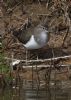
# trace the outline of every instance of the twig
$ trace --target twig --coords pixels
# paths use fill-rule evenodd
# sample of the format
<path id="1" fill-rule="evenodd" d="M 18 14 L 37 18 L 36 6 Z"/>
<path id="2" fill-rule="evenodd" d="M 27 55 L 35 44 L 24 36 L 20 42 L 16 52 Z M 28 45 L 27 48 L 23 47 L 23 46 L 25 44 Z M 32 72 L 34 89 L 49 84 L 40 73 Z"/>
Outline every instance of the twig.
<path id="1" fill-rule="evenodd" d="M 37 16 L 48 16 L 50 14 L 37 14 Z"/>
<path id="2" fill-rule="evenodd" d="M 33 80 L 34 82 L 33 77 L 33 70 L 34 72 L 33 68 L 33 64 L 32 66 L 32 90 L 33 88 Z"/>
<path id="3" fill-rule="evenodd" d="M 37 78 L 37 82 L 38 90 L 40 85 L 40 81 L 39 74 L 37 68 L 38 66 L 36 64 L 36 68 Z"/>
<path id="4" fill-rule="evenodd" d="M 69 28 L 68 27 L 67 32 L 64 37 L 63 39 L 63 43 L 62 46 L 63 48 L 64 44 L 69 32 Z"/>
<path id="5" fill-rule="evenodd" d="M 48 68 L 51 66 L 49 65 L 43 64 L 45 65 L 38 65 L 37 68 L 42 68 L 40 67 Z M 71 64 L 64 64 L 66 65 L 62 64 L 64 65 L 58 65 L 58 67 L 71 67 Z M 29 66 L 23 66 L 23 68 L 32 68 L 32 65 L 27 65 Z M 37 66 L 33 65 L 33 69 L 34 68 Z M 50 67 L 53 68 L 55 66 L 53 65 Z"/>
<path id="6" fill-rule="evenodd" d="M 71 55 L 67 55 L 69 56 L 63 56 L 51 58 L 47 59 L 43 59 L 33 60 L 27 60 L 27 63 L 31 63 L 38 62 L 44 62 L 51 61 L 51 59 L 54 60 L 63 59 L 67 59 L 71 58 Z M 26 62 L 26 60 L 22 60 L 13 58 L 13 60 L 19 60 L 23 62 Z M 5 59 L 12 60 L 12 58 L 6 57 L 3 58 Z"/>

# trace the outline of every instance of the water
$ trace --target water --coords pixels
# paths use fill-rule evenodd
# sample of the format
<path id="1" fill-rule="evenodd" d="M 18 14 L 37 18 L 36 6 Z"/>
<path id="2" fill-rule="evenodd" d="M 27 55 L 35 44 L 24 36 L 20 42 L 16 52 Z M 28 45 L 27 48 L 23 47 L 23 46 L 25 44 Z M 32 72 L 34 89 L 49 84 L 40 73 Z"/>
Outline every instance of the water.
<path id="1" fill-rule="evenodd" d="M 13 88 L 8 87 L 6 88 L 2 89 L 4 88 L 0 89 L 0 100 L 71 100 L 71 88 L 68 88 L 56 87 L 44 89 L 31 89 L 33 88 L 29 89 L 24 89 L 22 86 L 21 88 L 17 87 L 11 87 Z"/>

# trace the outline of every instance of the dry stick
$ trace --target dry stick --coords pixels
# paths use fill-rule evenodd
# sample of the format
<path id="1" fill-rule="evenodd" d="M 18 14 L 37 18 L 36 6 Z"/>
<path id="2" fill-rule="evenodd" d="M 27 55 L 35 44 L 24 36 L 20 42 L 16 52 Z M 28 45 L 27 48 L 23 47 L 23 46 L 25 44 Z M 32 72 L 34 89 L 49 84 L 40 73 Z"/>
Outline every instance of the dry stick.
<path id="1" fill-rule="evenodd" d="M 12 8 L 11 7 L 11 11 L 14 11 L 18 5 L 19 6 L 21 3 L 22 5 L 22 1 L 17 4 Z M 8 13 L 9 13 L 9 12 L 8 11 Z"/>
<path id="2" fill-rule="evenodd" d="M 49 69 L 51 68 L 45 67 L 47 68 L 46 70 L 45 77 L 46 85 L 45 89 L 46 87 L 46 93 L 47 91 L 47 77 L 48 79 L 48 85 L 49 83 Z M 48 74 L 48 78 L 47 76 Z"/>
<path id="3" fill-rule="evenodd" d="M 55 82 L 55 87 L 54 88 L 56 92 L 56 87 L 55 89 L 56 85 L 56 68 L 55 71 L 54 77 L 55 79 L 54 78 Z M 52 51 L 53 57 L 54 58 L 54 52 L 52 47 Z M 54 67 L 55 67 L 54 64 L 54 60 L 52 62 Z M 56 95 L 55 93 L 55 97 L 56 99 Z"/>
<path id="4" fill-rule="evenodd" d="M 64 44 L 69 32 L 69 28 L 68 27 L 67 32 L 64 37 L 63 40 L 62 47 L 64 47 Z"/>
<path id="5" fill-rule="evenodd" d="M 48 81 L 48 85 L 50 82 L 51 74 L 52 64 L 52 60 L 51 58 L 51 62 L 49 70 L 49 76 L 48 79 L 49 77 Z"/>
<path id="6" fill-rule="evenodd" d="M 67 12 L 68 8 L 68 6 L 66 5 L 64 10 L 65 12 L 65 16 L 64 16 L 66 19 L 66 23 L 69 27 L 68 27 L 66 35 L 64 37 L 62 47 L 64 46 L 64 43 L 70 30 L 70 27 L 69 29 L 70 25 L 70 20 Z"/>
<path id="7" fill-rule="evenodd" d="M 44 14 L 37 14 L 37 16 L 49 16 L 50 14 L 45 13 L 47 14 L 42 13 Z"/>
<path id="8" fill-rule="evenodd" d="M 68 24 L 69 26 L 66 34 L 63 41 L 63 45 L 61 46 L 64 46 L 64 43 L 68 35 L 69 31 L 71 31 L 70 25 L 71 25 L 70 23 L 70 20 L 68 16 L 65 17 L 69 20 L 68 22 L 69 22 Z M 71 67 L 67 66 L 68 76 L 66 77 L 69 77 L 69 68 Z M 67 13 L 66 15 L 68 15 Z"/>
<path id="9" fill-rule="evenodd" d="M 71 67 L 67 66 L 67 71 L 68 73 L 67 78 L 69 79 L 70 72 L 70 68 Z"/>
<path id="10" fill-rule="evenodd" d="M 33 68 L 33 64 L 32 66 L 32 90 L 33 88 L 33 83 L 34 85 L 33 80 L 34 82 L 33 77 L 33 70 L 34 72 Z"/>
<path id="11" fill-rule="evenodd" d="M 50 78 L 52 65 L 52 60 L 51 58 L 51 62 L 49 66 L 50 66 L 50 67 L 46 69 L 45 79 L 46 81 L 46 88 L 45 86 L 46 90 L 46 95 L 47 93 L 47 85 L 48 83 L 48 87 L 49 89 Z M 47 76 L 48 74 L 48 78 Z"/>
<path id="12" fill-rule="evenodd" d="M 56 85 L 56 68 L 55 71 L 55 75 L 54 73 L 55 83 L 55 87 Z M 54 57 L 54 52 L 52 48 L 53 59 Z M 53 67 L 55 67 L 54 64 L 54 60 L 53 63 Z"/>
<path id="13" fill-rule="evenodd" d="M 50 68 L 50 66 L 51 65 L 38 65 L 37 68 L 42 68 L 42 67 L 46 68 Z M 64 64 L 62 65 L 58 65 L 58 67 L 71 67 L 71 64 Z M 32 65 L 28 66 L 30 65 L 26 66 L 24 66 L 22 67 L 27 69 L 28 68 L 32 68 Z M 33 65 L 33 68 L 35 68 L 35 65 Z M 51 67 L 52 68 L 55 66 L 53 65 Z"/>
<path id="14" fill-rule="evenodd" d="M 51 61 L 51 59 L 53 60 L 64 59 L 64 60 L 67 59 L 71 58 L 71 55 L 67 55 L 69 56 L 63 56 L 51 58 L 47 59 L 43 59 L 35 60 L 27 60 L 27 63 L 32 63 L 37 62 L 35 63 L 39 62 L 43 63 L 44 62 Z M 26 60 L 22 60 L 13 58 L 14 61 L 17 60 L 24 62 L 26 62 Z M 12 60 L 12 58 L 6 57 L 3 58 L 5 59 Z"/>
<path id="15" fill-rule="evenodd" d="M 38 81 L 37 84 L 39 90 L 40 83 L 39 74 L 37 69 L 37 65 L 36 66 L 37 77 Z"/>
<path id="16" fill-rule="evenodd" d="M 49 69 L 46 70 L 45 78 L 46 80 L 46 91 L 47 89 L 47 72 L 48 74 L 48 86 L 50 82 L 51 71 L 52 65 L 52 58 L 51 61 Z M 53 53 L 52 52 L 52 54 L 53 54 Z M 54 57 L 54 56 L 53 55 L 53 57 Z"/>
<path id="17" fill-rule="evenodd" d="M 23 0 L 21 0 L 22 2 L 21 7 L 22 13 L 24 13 L 23 2 Z"/>
<path id="18" fill-rule="evenodd" d="M 50 66 L 48 76 L 48 86 L 50 82 L 51 75 L 52 63 L 54 68 L 54 63 L 52 59 L 51 57 L 51 59 Z M 54 54 L 53 49 L 52 47 L 52 53 L 54 59 Z"/>
<path id="19" fill-rule="evenodd" d="M 46 85 L 45 86 L 47 92 L 47 72 L 49 77 L 49 72 L 46 71 L 45 76 L 45 80 L 46 84 L 45 82 Z M 49 81 L 49 80 L 48 79 L 48 81 Z M 48 83 L 49 85 L 49 82 Z"/>

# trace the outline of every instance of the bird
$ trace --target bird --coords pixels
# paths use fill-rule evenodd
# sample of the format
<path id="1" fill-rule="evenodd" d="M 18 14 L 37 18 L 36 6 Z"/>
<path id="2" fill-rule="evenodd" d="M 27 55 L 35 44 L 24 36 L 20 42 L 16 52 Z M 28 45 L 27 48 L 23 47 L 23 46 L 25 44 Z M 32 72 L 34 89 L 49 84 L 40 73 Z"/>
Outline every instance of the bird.
<path id="1" fill-rule="evenodd" d="M 26 24 L 23 29 L 14 30 L 13 33 L 13 34 L 23 45 L 27 50 L 31 50 L 38 49 L 44 47 L 47 43 L 49 39 L 48 29 L 45 27 L 45 23 L 44 25 L 40 24 L 36 25 L 36 27 L 35 27 L 30 24 L 29 25 L 28 23 L 27 28 L 25 28 Z"/>

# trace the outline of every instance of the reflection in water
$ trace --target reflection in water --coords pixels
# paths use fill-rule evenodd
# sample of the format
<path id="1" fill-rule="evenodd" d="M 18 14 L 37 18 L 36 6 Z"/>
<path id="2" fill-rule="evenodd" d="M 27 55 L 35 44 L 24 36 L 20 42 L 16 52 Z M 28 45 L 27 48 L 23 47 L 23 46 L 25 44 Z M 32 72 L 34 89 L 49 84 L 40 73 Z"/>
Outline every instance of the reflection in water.
<path id="1" fill-rule="evenodd" d="M 16 88 L 10 88 L 0 89 L 0 100 L 71 100 L 71 95 L 70 97 L 71 93 L 71 89 L 69 88 L 70 89 L 64 88 L 65 89 L 55 88 L 48 88 L 47 91 L 44 89 L 34 90 L 36 89 L 28 89 L 24 90 L 24 88 L 20 88 L 18 87 Z"/>

